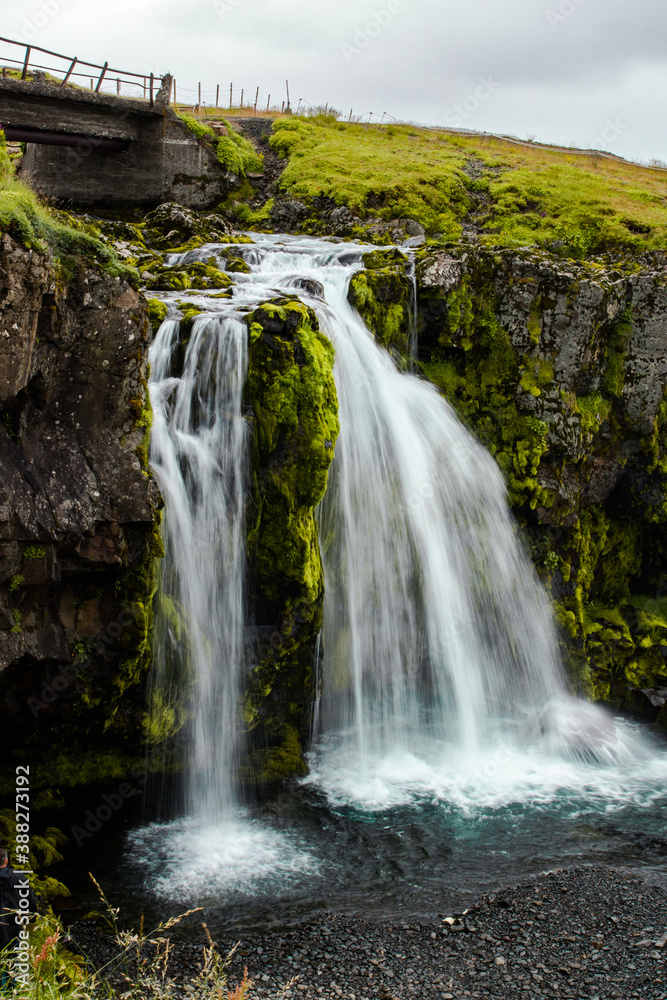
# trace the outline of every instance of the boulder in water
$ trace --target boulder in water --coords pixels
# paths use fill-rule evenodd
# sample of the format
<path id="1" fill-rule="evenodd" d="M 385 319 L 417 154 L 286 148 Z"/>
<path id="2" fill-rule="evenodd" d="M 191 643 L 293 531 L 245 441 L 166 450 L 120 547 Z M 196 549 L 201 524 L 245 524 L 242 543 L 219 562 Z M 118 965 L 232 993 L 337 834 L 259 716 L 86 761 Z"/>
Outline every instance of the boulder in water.
<path id="1" fill-rule="evenodd" d="M 177 248 L 194 239 L 202 243 L 211 242 L 228 242 L 231 230 L 229 225 L 221 215 L 213 214 L 199 215 L 194 211 L 176 203 L 169 202 L 161 205 L 145 217 L 144 238 L 147 244 L 160 250 L 168 250 Z"/>

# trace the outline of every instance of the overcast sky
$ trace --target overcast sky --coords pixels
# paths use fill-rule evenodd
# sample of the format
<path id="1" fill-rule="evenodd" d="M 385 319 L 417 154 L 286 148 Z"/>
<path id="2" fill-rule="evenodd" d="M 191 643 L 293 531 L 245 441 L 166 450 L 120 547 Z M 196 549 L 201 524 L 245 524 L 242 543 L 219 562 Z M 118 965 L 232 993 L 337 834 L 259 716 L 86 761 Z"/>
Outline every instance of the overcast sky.
<path id="1" fill-rule="evenodd" d="M 84 59 L 131 71 L 175 74 L 179 97 L 193 99 L 200 80 L 207 100 L 213 101 L 217 83 L 226 96 L 233 81 L 237 100 L 242 87 L 253 95 L 259 85 L 261 100 L 283 101 L 288 77 L 293 107 L 300 98 L 313 105 L 329 103 L 345 113 L 388 115 L 427 123 L 456 125 L 583 147 L 601 147 L 635 160 L 667 159 L 667 5 L 664 0 L 421 0 L 61 0 L 0 0 L 3 35 Z M 0 58 L 9 51 L 0 45 Z"/>

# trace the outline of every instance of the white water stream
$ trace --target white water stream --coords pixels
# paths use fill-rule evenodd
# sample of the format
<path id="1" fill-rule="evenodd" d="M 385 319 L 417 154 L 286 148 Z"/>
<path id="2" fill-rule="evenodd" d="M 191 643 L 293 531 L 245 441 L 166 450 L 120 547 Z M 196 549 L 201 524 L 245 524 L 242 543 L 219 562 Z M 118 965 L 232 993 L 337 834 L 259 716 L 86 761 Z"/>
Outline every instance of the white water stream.
<path id="1" fill-rule="evenodd" d="M 634 729 L 567 695 L 549 604 L 517 537 L 498 467 L 431 384 L 402 371 L 376 342 L 346 299 L 350 276 L 361 265 L 362 248 L 303 238 L 260 236 L 255 245 L 238 247 L 252 271 L 238 276 L 231 301 L 188 292 L 208 313 L 196 321 L 180 371 L 177 322 L 164 321 L 151 351 L 151 396 L 155 413 L 151 460 L 165 499 L 165 557 L 155 690 L 170 704 L 170 685 L 194 685 L 193 758 L 188 786 L 187 819 L 137 832 L 132 846 L 149 864 L 174 848 L 190 861 L 160 889 L 171 894 L 224 891 L 232 884 L 251 893 L 258 879 L 316 872 L 317 862 L 300 839 L 247 820 L 234 797 L 234 775 L 240 747 L 240 694 L 243 672 L 245 502 L 247 487 L 247 424 L 241 407 L 246 360 L 245 312 L 275 295 L 297 292 L 314 310 L 335 347 L 341 430 L 326 497 L 319 512 L 326 586 L 321 699 L 313 716 L 319 726 L 307 785 L 321 790 L 334 808 L 352 806 L 369 812 L 429 800 L 450 809 L 494 808 L 516 802 L 540 805 L 570 796 L 606 811 L 633 803 L 648 809 L 661 794 L 667 770 L 664 758 Z M 183 255 L 187 261 L 207 259 L 217 250 L 212 246 Z M 188 624 L 180 631 L 174 608 Z"/>

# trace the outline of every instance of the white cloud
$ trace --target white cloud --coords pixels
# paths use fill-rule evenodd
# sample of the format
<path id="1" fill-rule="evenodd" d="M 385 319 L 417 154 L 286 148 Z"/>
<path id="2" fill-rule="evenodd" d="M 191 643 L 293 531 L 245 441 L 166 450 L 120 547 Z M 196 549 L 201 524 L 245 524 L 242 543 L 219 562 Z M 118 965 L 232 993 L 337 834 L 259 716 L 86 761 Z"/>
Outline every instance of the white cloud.
<path id="1" fill-rule="evenodd" d="M 664 41 L 667 16 L 660 0 L 550 0 L 402 0 L 389 19 L 380 13 L 389 9 L 389 0 L 218 0 L 218 11 L 213 0 L 116 0 L 111 4 L 92 3 L 88 0 L 60 0 L 60 11 L 33 40 L 38 45 L 131 70 L 175 73 L 181 94 L 195 95 L 198 81 L 212 98 L 218 83 L 225 95 L 232 80 L 236 88 L 283 100 L 288 77 L 294 104 L 300 96 L 313 104 L 328 103 L 345 111 L 389 113 L 402 118 L 442 124 L 449 108 L 473 95 L 480 79 L 492 78 L 500 85 L 464 123 L 472 127 L 585 145 L 601 135 L 608 117 L 620 116 L 627 127 L 613 141 L 613 151 L 633 158 L 667 157 L 667 139 L 661 129 L 667 69 Z M 24 22 L 50 0 L 28 0 L 20 10 L 9 0 L 0 0 L 4 34 L 18 38 Z M 344 51 L 374 18 L 382 27 L 347 60 Z"/>

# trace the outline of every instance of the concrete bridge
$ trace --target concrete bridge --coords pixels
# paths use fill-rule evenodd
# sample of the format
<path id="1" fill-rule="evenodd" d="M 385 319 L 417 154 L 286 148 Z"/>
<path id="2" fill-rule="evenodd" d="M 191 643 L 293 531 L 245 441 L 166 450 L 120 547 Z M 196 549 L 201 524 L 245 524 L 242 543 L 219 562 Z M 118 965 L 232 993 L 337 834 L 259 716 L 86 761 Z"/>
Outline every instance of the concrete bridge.
<path id="1" fill-rule="evenodd" d="M 19 172 L 37 191 L 56 200 L 89 207 L 151 207 L 166 201 L 175 201 L 193 208 L 214 207 L 228 192 L 227 176 L 212 150 L 191 132 L 169 105 L 173 78 L 164 76 L 155 95 L 152 78 L 148 97 L 129 98 L 46 81 L 45 73 L 37 71 L 30 80 L 9 76 L 0 78 L 0 122 L 8 139 L 28 143 Z"/>

